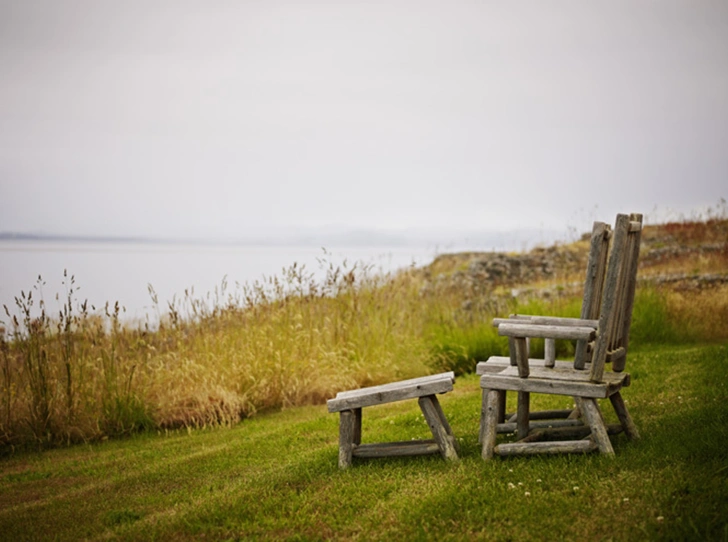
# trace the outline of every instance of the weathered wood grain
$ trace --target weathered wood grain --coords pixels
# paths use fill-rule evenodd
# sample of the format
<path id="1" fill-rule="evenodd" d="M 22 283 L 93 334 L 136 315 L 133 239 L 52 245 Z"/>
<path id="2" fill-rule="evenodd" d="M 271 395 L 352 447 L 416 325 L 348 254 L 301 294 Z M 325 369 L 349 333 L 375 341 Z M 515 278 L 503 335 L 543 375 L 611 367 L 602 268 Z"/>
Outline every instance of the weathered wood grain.
<path id="1" fill-rule="evenodd" d="M 351 410 L 340 411 L 339 438 L 339 467 L 344 470 L 352 465 L 352 455 L 354 444 L 356 418 L 355 413 Z"/>
<path id="2" fill-rule="evenodd" d="M 608 254 L 611 235 L 611 229 L 609 225 L 601 222 L 595 222 L 593 226 L 590 242 L 590 247 L 581 313 L 581 318 L 598 320 L 601 303 Z"/>
<path id="3" fill-rule="evenodd" d="M 336 396 L 337 399 L 350 398 L 373 393 L 400 389 L 404 387 L 416 386 L 416 385 L 435 381 L 448 380 L 455 382 L 454 372 L 449 372 L 441 373 L 399 381 L 374 386 L 339 392 Z"/>
<path id="4" fill-rule="evenodd" d="M 454 373 L 450 372 L 438 375 L 434 375 L 426 377 L 344 392 L 337 394 L 336 398 L 327 401 L 328 412 L 335 412 L 397 401 L 448 392 L 453 389 Z"/>
<path id="5" fill-rule="evenodd" d="M 485 461 L 491 459 L 493 455 L 497 435 L 496 430 L 496 426 L 499 415 L 499 396 L 502 392 L 495 390 L 487 390 L 485 393 L 485 401 L 484 426 L 482 439 L 482 457 Z"/>
<path id="6" fill-rule="evenodd" d="M 527 436 L 529 431 L 530 394 L 529 392 L 518 391 L 516 430 L 518 438 L 523 438 Z"/>
<path id="7" fill-rule="evenodd" d="M 555 339 L 546 338 L 544 344 L 545 348 L 544 361 L 544 367 L 554 368 L 556 360 L 555 354 L 556 350 Z"/>
<path id="8" fill-rule="evenodd" d="M 494 452 L 501 456 L 531 455 L 538 454 L 584 453 L 592 452 L 598 448 L 594 442 L 582 440 L 576 441 L 539 442 L 519 443 L 507 443 L 501 444 L 495 447 Z"/>
<path id="9" fill-rule="evenodd" d="M 580 370 L 585 369 L 587 361 L 587 357 L 588 347 L 589 341 L 581 339 L 577 341 L 575 351 L 574 361 L 573 364 L 573 368 Z"/>
<path id="10" fill-rule="evenodd" d="M 568 367 L 556 367 L 552 369 L 542 367 L 530 369 L 530 377 L 536 379 L 573 382 L 593 383 L 590 378 L 590 372 L 585 370 L 578 370 Z M 631 384 L 631 377 L 629 373 L 619 373 L 609 372 L 602 378 L 602 383 L 618 385 L 626 387 Z M 506 367 L 498 373 L 486 373 L 483 377 L 487 376 L 496 378 L 501 377 L 520 376 L 517 368 L 511 367 Z"/>
<path id="11" fill-rule="evenodd" d="M 587 424 L 591 427 L 591 437 L 598 447 L 601 454 L 614 455 L 614 451 L 608 435 L 602 415 L 596 400 L 589 398 L 583 398 L 580 403 L 580 408 Z"/>
<path id="12" fill-rule="evenodd" d="M 591 319 L 564 317 L 536 316 L 535 315 L 512 315 L 508 318 L 494 318 L 492 322 L 496 328 L 503 324 L 511 324 L 515 323 L 525 325 L 555 326 L 562 327 L 584 327 L 597 328 L 599 321 L 598 319 Z"/>
<path id="13" fill-rule="evenodd" d="M 354 447 L 353 452 L 353 457 L 368 458 L 398 457 L 436 454 L 440 453 L 440 448 L 433 438 L 426 440 L 422 440 L 391 442 L 367 444 L 362 444 Z"/>
<path id="14" fill-rule="evenodd" d="M 629 216 L 619 213 L 615 224 L 612 251 L 608 264 L 607 273 L 600 316 L 599 327 L 600 333 L 597 340 L 590 370 L 592 382 L 600 382 L 603 376 L 607 353 L 613 333 L 621 296 L 620 285 L 624 276 L 622 269 L 625 262 L 625 256 L 627 249 L 626 243 L 629 227 Z"/>
<path id="15" fill-rule="evenodd" d="M 622 397 L 620 392 L 617 392 L 609 397 L 610 400 L 623 428 L 626 435 L 631 439 L 636 440 L 640 438 L 639 432 L 630 415 Z"/>
<path id="16" fill-rule="evenodd" d="M 544 420 L 563 419 L 568 418 L 573 411 L 573 409 L 560 409 L 554 410 L 533 411 L 529 413 L 529 420 Z M 508 422 L 515 422 L 518 415 L 514 414 L 509 417 Z"/>
<path id="17" fill-rule="evenodd" d="M 516 364 L 518 376 L 522 378 L 525 378 L 529 376 L 530 371 L 528 363 L 528 345 L 526 339 L 521 337 L 514 338 L 514 343 L 516 355 Z"/>
<path id="18" fill-rule="evenodd" d="M 622 388 L 622 382 L 613 383 L 605 382 L 599 383 L 549 379 L 512 377 L 500 374 L 486 374 L 481 377 L 481 387 L 485 389 L 496 389 L 512 391 L 522 391 L 560 395 L 569 395 L 577 397 L 605 398 Z"/>
<path id="19" fill-rule="evenodd" d="M 502 336 L 540 338 L 566 339 L 573 340 L 583 339 L 590 340 L 594 338 L 595 334 L 595 327 L 573 326 L 541 325 L 529 323 L 514 322 L 512 321 L 498 325 L 498 333 Z"/>
<path id="20" fill-rule="evenodd" d="M 458 457 L 452 432 L 448 432 L 449 426 L 445 427 L 435 405 L 433 398 L 436 402 L 435 396 L 425 396 L 418 399 L 420 407 L 433 435 L 435 441 L 438 445 L 443 458 L 450 461 L 457 461 Z"/>
<path id="21" fill-rule="evenodd" d="M 497 356 L 492 356 L 486 361 L 478 362 L 476 366 L 476 374 L 481 375 L 488 373 L 494 373 L 499 372 L 511 365 L 509 357 Z M 536 358 L 529 358 L 528 364 L 531 369 L 545 366 L 545 360 Z M 560 368 L 573 368 L 573 361 L 556 360 L 555 367 Z"/>
<path id="22" fill-rule="evenodd" d="M 452 429 L 443 411 L 438 399 L 436 395 L 431 395 L 433 396 L 429 396 L 431 402 L 443 428 L 445 429 L 445 432 L 448 436 L 456 451 L 459 452 L 459 445 L 457 440 L 454 436 Z"/>
<path id="23" fill-rule="evenodd" d="M 358 445 L 361 443 L 362 431 L 362 408 L 353 409 L 354 416 L 354 420 L 353 441 L 352 439 L 353 444 Z"/>
<path id="24" fill-rule="evenodd" d="M 582 438 L 591 434 L 591 427 L 582 424 L 571 427 L 558 427 L 543 429 L 532 429 L 527 437 L 517 442 L 536 442 L 550 440 L 558 440 Z M 607 433 L 610 435 L 616 435 L 623 431 L 621 424 L 611 424 L 607 426 Z"/>
<path id="25" fill-rule="evenodd" d="M 552 420 L 543 420 L 529 421 L 529 433 L 534 430 L 550 428 L 565 427 L 580 426 L 584 425 L 581 420 L 573 419 L 554 419 Z M 517 423 L 513 422 L 497 423 L 497 433 L 513 433 L 518 431 Z M 518 436 L 519 439 L 524 437 Z"/>
<path id="26" fill-rule="evenodd" d="M 640 214 L 630 214 L 630 231 L 635 228 L 634 234 L 631 239 L 628 249 L 631 256 L 628 271 L 630 279 L 627 286 L 623 325 L 621 346 L 625 351 L 625 356 L 613 361 L 612 370 L 618 372 L 624 370 L 626 365 L 626 354 L 629 343 L 629 339 L 636 288 L 636 280 L 638 265 L 643 216 Z M 638 224 L 639 228 L 634 224 Z"/>
<path id="27" fill-rule="evenodd" d="M 502 423 L 505 421 L 507 396 L 506 391 L 502 390 L 503 391 L 499 394 L 498 417 L 498 423 Z"/>

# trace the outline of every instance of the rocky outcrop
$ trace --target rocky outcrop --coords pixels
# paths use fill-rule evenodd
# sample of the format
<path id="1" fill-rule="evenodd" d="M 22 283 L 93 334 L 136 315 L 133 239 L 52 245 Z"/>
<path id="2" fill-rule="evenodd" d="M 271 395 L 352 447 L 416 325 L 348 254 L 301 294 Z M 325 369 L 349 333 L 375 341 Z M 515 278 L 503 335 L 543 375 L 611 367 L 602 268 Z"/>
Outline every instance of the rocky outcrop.
<path id="1" fill-rule="evenodd" d="M 493 297 L 527 297 L 550 298 L 563 295 L 571 295 L 581 288 L 581 281 L 574 281 L 584 273 L 588 256 L 589 235 L 585 234 L 581 240 L 573 244 L 534 249 L 527 253 L 498 253 L 494 252 L 449 254 L 438 256 L 432 264 L 424 269 L 427 289 L 449 288 L 464 293 L 467 300 L 464 308 L 492 302 Z M 703 289 L 728 283 L 728 272 L 716 271 L 716 262 L 728 261 L 728 220 L 709 224 L 681 224 L 679 228 L 672 225 L 647 226 L 644 231 L 640 259 L 640 281 L 656 284 L 668 284 L 677 289 Z M 701 272 L 664 274 L 666 265 L 685 260 L 710 260 L 714 262 Z M 538 283 L 547 280 L 553 284 L 542 288 Z M 553 279 L 564 279 L 556 286 Z M 493 296 L 496 289 L 500 295 Z"/>

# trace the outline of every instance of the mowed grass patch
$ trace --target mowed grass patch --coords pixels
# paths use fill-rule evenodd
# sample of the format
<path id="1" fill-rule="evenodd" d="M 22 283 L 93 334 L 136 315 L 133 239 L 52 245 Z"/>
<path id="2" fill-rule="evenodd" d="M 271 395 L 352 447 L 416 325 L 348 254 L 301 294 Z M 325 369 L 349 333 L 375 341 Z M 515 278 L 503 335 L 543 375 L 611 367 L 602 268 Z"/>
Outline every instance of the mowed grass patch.
<path id="1" fill-rule="evenodd" d="M 728 533 L 725 505 L 728 500 L 728 428 L 728 345 L 647 347 L 632 352 L 629 363 L 634 383 L 623 392 L 643 438 L 633 443 L 621 435 L 614 437 L 616 457 L 592 455 L 481 460 L 477 437 L 481 390 L 474 374 L 457 379 L 455 390 L 440 399 L 461 446 L 461 461 L 450 465 L 438 456 L 355 461 L 354 467 L 344 472 L 337 468 L 338 418 L 319 406 L 300 407 L 250 418 L 236 427 L 136 435 L 124 440 L 11 456 L 0 463 L 0 538 L 7 540 L 38 540 L 119 539 L 123 540 L 252 539 L 453 539 L 617 539 L 621 540 L 674 539 L 724 540 Z M 364 409 L 364 442 L 428 437 L 428 431 L 415 400 Z M 533 408 L 566 407 L 571 398 L 533 396 Z M 609 402 L 602 403 L 606 417 L 614 419 Z M 510 410 L 515 407 L 515 397 L 509 397 Z"/>

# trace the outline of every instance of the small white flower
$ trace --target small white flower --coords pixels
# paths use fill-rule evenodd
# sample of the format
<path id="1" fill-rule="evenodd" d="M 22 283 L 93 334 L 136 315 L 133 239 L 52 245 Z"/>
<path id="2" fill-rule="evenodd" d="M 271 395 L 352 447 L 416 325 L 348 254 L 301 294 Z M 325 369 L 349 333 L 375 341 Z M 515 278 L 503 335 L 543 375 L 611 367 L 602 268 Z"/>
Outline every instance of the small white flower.
<path id="1" fill-rule="evenodd" d="M 525 497 L 530 497 L 531 495 L 531 493 L 527 491 L 524 493 Z"/>
<path id="2" fill-rule="evenodd" d="M 508 488 L 510 489 L 514 489 L 515 487 L 515 485 L 514 484 L 509 482 L 508 484 Z"/>
<path id="3" fill-rule="evenodd" d="M 623 503 L 627 503 L 629 502 L 629 498 L 623 498 Z"/>
<path id="4" fill-rule="evenodd" d="M 573 489 L 573 491 L 579 491 L 579 486 L 574 486 Z"/>
<path id="5" fill-rule="evenodd" d="M 522 486 L 524 484 L 522 482 L 518 482 L 518 486 Z"/>
<path id="6" fill-rule="evenodd" d="M 513 470 L 512 468 L 508 470 L 510 471 L 508 472 L 511 472 L 512 474 Z"/>
<path id="7" fill-rule="evenodd" d="M 662 516 L 658 516 L 656 519 L 658 523 L 662 523 L 664 521 L 664 517 Z"/>
<path id="8" fill-rule="evenodd" d="M 540 478 L 536 480 L 537 483 L 541 483 L 542 481 Z"/>

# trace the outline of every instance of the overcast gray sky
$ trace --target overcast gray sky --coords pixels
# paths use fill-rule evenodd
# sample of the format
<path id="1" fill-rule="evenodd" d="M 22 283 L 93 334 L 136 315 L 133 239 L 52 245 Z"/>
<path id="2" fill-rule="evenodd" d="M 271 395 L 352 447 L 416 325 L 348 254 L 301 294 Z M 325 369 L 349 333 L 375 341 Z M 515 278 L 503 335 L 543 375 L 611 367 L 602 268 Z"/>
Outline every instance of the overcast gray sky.
<path id="1" fill-rule="evenodd" d="M 728 198 L 728 1 L 526 2 L 402 1 L 371 2 L 116 0 L 0 0 L 0 231 L 120 235 L 237 237 L 300 229 L 450 230 L 588 227 L 592 219 L 612 220 L 616 211 L 690 210 Z"/>

